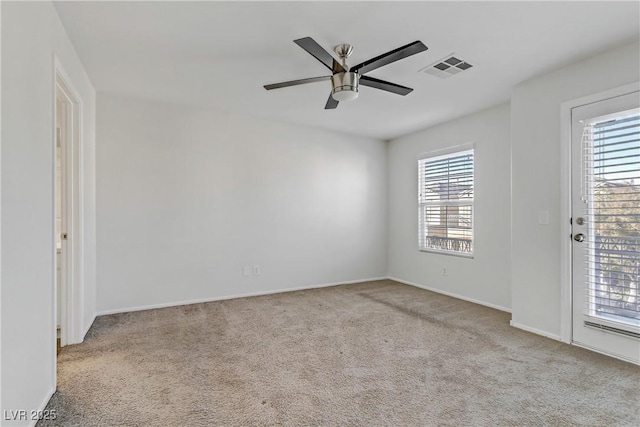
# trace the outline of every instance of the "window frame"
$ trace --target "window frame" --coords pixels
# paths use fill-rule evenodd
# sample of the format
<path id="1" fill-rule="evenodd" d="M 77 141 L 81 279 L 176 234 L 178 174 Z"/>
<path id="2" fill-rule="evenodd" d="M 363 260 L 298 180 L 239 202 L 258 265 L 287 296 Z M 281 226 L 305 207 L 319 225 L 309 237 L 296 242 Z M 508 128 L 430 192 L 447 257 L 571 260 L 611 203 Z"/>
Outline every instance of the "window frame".
<path id="1" fill-rule="evenodd" d="M 417 167 L 418 187 L 417 191 L 418 217 L 418 251 L 428 253 L 432 253 L 459 257 L 473 259 L 475 252 L 475 197 L 476 175 L 476 156 L 474 143 L 468 143 L 428 152 L 420 154 L 417 158 Z M 423 184 L 420 169 L 421 162 L 430 159 L 435 159 L 441 157 L 453 157 L 463 155 L 469 151 L 472 155 L 473 172 L 472 176 L 473 188 L 473 196 L 470 201 L 450 201 L 446 203 L 437 204 L 433 202 L 425 202 L 421 200 L 421 191 Z M 471 225 L 470 229 L 471 235 L 471 252 L 464 252 L 426 247 L 422 245 L 424 236 L 426 236 L 427 224 L 425 220 L 424 211 L 429 206 L 470 206 L 471 212 Z"/>

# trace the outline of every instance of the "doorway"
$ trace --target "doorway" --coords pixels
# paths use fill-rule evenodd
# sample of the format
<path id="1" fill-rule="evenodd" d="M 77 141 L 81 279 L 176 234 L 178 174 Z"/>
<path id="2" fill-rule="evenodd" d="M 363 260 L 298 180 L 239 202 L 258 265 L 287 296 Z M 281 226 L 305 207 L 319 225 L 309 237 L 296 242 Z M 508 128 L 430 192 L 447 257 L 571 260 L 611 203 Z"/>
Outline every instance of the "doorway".
<path id="1" fill-rule="evenodd" d="M 640 92 L 636 91 L 571 108 L 571 234 L 572 242 L 571 269 L 572 283 L 571 304 L 572 343 L 636 363 L 640 363 Z"/>
<path id="2" fill-rule="evenodd" d="M 79 180 L 80 122 L 80 106 L 79 99 L 61 75 L 56 72 L 55 87 L 55 141 L 54 145 L 55 161 L 54 189 L 55 259 L 55 308 L 56 340 L 58 349 L 63 346 L 78 342 L 78 331 L 80 326 L 81 304 L 82 297 L 79 283 L 80 251 L 79 247 L 81 224 L 79 201 Z"/>

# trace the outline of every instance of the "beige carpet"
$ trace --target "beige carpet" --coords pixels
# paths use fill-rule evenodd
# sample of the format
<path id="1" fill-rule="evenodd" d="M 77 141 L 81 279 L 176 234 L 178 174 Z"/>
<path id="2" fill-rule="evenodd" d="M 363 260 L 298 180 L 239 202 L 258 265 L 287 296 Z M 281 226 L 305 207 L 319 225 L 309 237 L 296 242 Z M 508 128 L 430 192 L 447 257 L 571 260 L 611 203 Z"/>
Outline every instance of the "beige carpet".
<path id="1" fill-rule="evenodd" d="M 98 317 L 84 344 L 62 348 L 58 365 L 58 390 L 47 407 L 58 411 L 58 420 L 38 425 L 101 426 L 254 426 L 273 425 L 298 426 L 491 426 L 542 425 L 640 426 L 640 367 L 512 328 L 509 314 L 386 280 L 368 283 Z"/>

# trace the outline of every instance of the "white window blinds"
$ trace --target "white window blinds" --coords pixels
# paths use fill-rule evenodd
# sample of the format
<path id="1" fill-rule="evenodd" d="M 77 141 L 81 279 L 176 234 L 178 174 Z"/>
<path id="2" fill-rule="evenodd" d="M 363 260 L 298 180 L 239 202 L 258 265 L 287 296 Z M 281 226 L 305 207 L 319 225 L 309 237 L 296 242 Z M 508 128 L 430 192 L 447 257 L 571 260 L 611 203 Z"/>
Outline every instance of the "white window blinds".
<path id="1" fill-rule="evenodd" d="M 583 138 L 583 181 L 582 198 L 585 203 L 585 217 L 589 230 L 585 248 L 587 283 L 585 314 L 590 320 L 604 325 L 613 321 L 618 327 L 626 325 L 635 330 L 640 326 L 640 137 L 640 115 L 637 110 L 622 114 L 612 119 L 591 122 L 586 125 Z"/>
<path id="2" fill-rule="evenodd" d="M 473 211 L 474 189 L 474 151 L 472 149 L 434 157 L 422 158 L 418 162 L 419 245 L 420 250 L 434 251 L 468 255 L 473 255 Z"/>

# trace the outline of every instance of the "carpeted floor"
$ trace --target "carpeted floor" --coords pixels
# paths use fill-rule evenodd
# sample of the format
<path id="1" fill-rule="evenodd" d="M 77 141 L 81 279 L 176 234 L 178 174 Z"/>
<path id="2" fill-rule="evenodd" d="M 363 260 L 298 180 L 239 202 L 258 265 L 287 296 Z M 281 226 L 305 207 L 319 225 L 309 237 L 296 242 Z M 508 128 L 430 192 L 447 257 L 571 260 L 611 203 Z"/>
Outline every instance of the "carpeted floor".
<path id="1" fill-rule="evenodd" d="M 359 284 L 98 317 L 83 344 L 62 348 L 58 364 L 58 389 L 46 409 L 56 409 L 59 418 L 38 425 L 93 426 L 434 426 L 570 426 L 640 426 L 640 367 L 512 328 L 506 313 L 390 281 L 378 281 Z"/>

